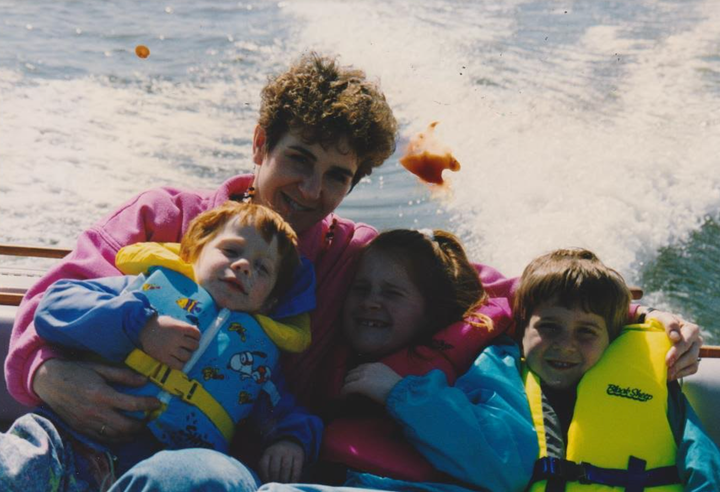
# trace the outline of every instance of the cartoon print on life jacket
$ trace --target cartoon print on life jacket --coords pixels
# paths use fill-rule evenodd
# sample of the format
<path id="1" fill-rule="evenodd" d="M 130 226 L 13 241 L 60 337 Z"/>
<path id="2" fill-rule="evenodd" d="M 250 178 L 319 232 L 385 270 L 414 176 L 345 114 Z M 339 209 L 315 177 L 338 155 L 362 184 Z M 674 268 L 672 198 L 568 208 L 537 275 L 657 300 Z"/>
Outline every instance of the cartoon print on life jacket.
<path id="1" fill-rule="evenodd" d="M 262 365 L 254 368 L 255 356 L 266 358 L 268 355 L 260 351 L 247 351 L 234 354 L 229 361 L 228 367 L 232 370 L 240 373 L 241 380 L 251 378 L 258 384 L 262 384 L 268 381 L 271 376 L 271 371 L 269 367 Z"/>
<path id="2" fill-rule="evenodd" d="M 238 403 L 242 405 L 245 404 L 249 404 L 253 402 L 254 401 L 251 394 L 249 392 L 245 391 L 241 391 L 239 394 Z"/>
<path id="3" fill-rule="evenodd" d="M 199 325 L 199 318 L 195 315 L 201 311 L 201 305 L 198 301 L 191 298 L 181 298 L 176 301 L 176 304 L 183 310 L 187 312 L 186 316 L 189 321 L 195 325 Z"/>
<path id="4" fill-rule="evenodd" d="M 259 366 L 256 370 L 252 372 L 252 377 L 255 382 L 259 384 L 264 384 L 270 380 L 272 374 L 270 368 L 267 366 Z"/>
<path id="5" fill-rule="evenodd" d="M 234 322 L 229 325 L 228 330 L 228 331 L 233 332 L 237 332 L 242 342 L 246 342 L 247 340 L 246 334 L 247 332 L 246 328 L 241 325 L 241 324 L 237 322 Z"/>
<path id="6" fill-rule="evenodd" d="M 207 433 L 200 433 L 196 412 L 191 412 L 186 415 L 186 420 L 184 428 L 182 428 L 168 432 L 163 432 L 163 442 L 172 442 L 174 448 L 188 447 L 209 448 L 213 448 L 212 444 L 208 439 Z"/>
<path id="7" fill-rule="evenodd" d="M 157 290 L 161 289 L 162 288 L 158 285 L 156 284 L 146 283 L 142 285 L 142 291 Z"/>
<path id="8" fill-rule="evenodd" d="M 225 379 L 225 375 L 221 373 L 219 368 L 215 367 L 206 367 L 202 369 L 203 378 L 206 381 L 211 379 L 216 380 L 220 380 Z"/>

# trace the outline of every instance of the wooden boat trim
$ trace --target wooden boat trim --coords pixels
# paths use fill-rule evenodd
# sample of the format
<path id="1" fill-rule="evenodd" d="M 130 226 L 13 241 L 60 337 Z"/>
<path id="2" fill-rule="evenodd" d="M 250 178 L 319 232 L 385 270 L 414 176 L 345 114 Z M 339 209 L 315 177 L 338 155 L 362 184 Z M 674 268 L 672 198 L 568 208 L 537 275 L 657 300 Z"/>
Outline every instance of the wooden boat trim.
<path id="1" fill-rule="evenodd" d="M 700 350 L 700 354 L 699 354 L 701 358 L 705 357 L 706 358 L 720 358 L 720 346 L 713 346 L 705 345 L 707 346 L 702 346 Z"/>
<path id="2" fill-rule="evenodd" d="M 69 254 L 71 250 L 62 248 L 42 247 L 25 246 L 17 245 L 0 244 L 0 255 L 13 256 L 19 256 L 43 258 L 53 258 L 60 259 Z"/>
<path id="3" fill-rule="evenodd" d="M 0 305 L 15 306 L 19 306 L 24 296 L 23 294 L 13 293 L 9 293 L 0 291 Z"/>

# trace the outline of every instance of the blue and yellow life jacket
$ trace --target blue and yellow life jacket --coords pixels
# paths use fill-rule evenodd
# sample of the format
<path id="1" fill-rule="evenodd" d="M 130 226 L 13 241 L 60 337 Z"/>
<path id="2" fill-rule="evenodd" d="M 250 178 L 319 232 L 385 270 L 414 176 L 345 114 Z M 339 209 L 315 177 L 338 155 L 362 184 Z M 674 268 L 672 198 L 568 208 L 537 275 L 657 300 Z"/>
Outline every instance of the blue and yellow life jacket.
<path id="1" fill-rule="evenodd" d="M 139 243 L 120 249 L 115 263 L 123 273 L 139 275 L 138 280 L 127 289 L 141 290 L 158 313 L 196 325 L 201 333 L 200 345 L 182 371 L 171 369 L 137 348 L 124 360 L 128 366 L 149 378 L 150 382 L 143 387 L 123 389 L 126 393 L 158 397 L 163 404 L 159 410 L 149 415 L 148 427 L 158 439 L 170 449 L 204 447 L 227 451 L 237 423 L 248 416 L 261 391 L 268 395 L 273 406 L 280 397 L 270 378 L 278 369 L 279 351 L 300 352 L 310 343 L 309 323 L 303 323 L 307 313 L 293 319 L 301 321 L 299 325 L 287 325 L 264 316 L 219 309 L 208 292 L 195 282 L 192 267 L 178 258 L 179 245 L 172 243 Z"/>
<path id="2" fill-rule="evenodd" d="M 584 375 L 577 388 L 577 399 L 568 433 L 565 457 L 550 457 L 548 453 L 542 407 L 542 396 L 539 378 L 525 368 L 524 375 L 526 390 L 539 441 L 540 455 L 536 463 L 530 492 L 549 490 L 612 490 L 665 492 L 682 490 L 676 466 L 677 447 L 667 416 L 668 395 L 665 356 L 670 346 L 670 342 L 661 324 L 652 320 L 646 324 L 625 326 L 619 337 L 611 343 L 599 362 Z"/>
<path id="3" fill-rule="evenodd" d="M 272 398 L 277 396 L 269 377 L 278 369 L 279 351 L 256 320 L 250 315 L 217 308 L 209 294 L 187 277 L 163 267 L 150 269 L 150 274 L 140 287 L 158 313 L 196 325 L 202 333 L 200 346 L 186 366 L 184 371 L 173 370 L 136 348 L 127 358 L 126 364 L 149 378 L 151 382 L 140 388 L 126 390 L 132 394 L 157 397 L 164 403 L 159 412 L 153 413 L 147 427 L 170 449 L 194 447 L 207 447 L 226 451 L 237 423 L 248 415 L 261 391 L 266 391 Z"/>

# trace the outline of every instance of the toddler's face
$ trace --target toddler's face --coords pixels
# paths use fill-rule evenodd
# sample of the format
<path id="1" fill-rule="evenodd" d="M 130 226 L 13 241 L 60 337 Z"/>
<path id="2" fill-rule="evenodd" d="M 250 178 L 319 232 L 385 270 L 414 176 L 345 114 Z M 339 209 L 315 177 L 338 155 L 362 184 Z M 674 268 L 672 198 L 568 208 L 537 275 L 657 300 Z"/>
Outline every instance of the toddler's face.
<path id="1" fill-rule="evenodd" d="M 279 263 L 279 256 L 277 240 L 274 236 L 269 244 L 252 225 L 240 226 L 236 220 L 230 220 L 214 238 L 205 245 L 194 264 L 194 270 L 198 283 L 208 291 L 218 305 L 231 310 L 253 313 L 261 311 L 273 288 L 277 279 Z"/>
<path id="2" fill-rule="evenodd" d="M 593 313 L 587 312 L 578 307 L 569 309 L 552 302 L 547 302 L 537 307 L 533 312 L 523 338 L 523 350 L 528 366 L 545 384 L 555 389 L 569 389 L 576 386 L 585 372 L 598 362 L 609 343 L 608 331 L 604 318 Z"/>
<path id="3" fill-rule="evenodd" d="M 370 250 L 364 253 L 343 308 L 342 327 L 344 333 L 351 345 L 358 353 L 374 357 L 381 357 L 409 344 L 425 326 L 425 301 L 421 293 L 409 277 L 404 265 L 381 251 Z"/>

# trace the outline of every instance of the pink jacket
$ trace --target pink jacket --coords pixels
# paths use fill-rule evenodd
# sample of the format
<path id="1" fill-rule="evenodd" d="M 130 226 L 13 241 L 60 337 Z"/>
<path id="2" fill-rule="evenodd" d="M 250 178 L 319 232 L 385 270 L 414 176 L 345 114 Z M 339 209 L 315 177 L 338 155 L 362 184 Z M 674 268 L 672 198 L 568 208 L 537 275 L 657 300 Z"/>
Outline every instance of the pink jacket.
<path id="1" fill-rule="evenodd" d="M 5 374 L 9 391 L 19 401 L 27 405 L 37 405 L 40 401 L 32 389 L 32 379 L 37 368 L 48 359 L 62 356 L 61 352 L 48 344 L 37 335 L 32 319 L 41 297 L 49 285 L 61 278 L 87 279 L 121 274 L 114 266 L 115 255 L 121 247 L 138 242 L 178 242 L 192 219 L 200 213 L 220 205 L 232 197 L 238 197 L 247 189 L 252 179 L 252 175 L 234 176 L 215 191 L 196 191 L 173 188 L 154 189 L 140 194 L 81 234 L 73 252 L 52 269 L 29 290 L 18 311 L 5 364 Z M 314 263 L 317 277 L 317 308 L 312 314 L 311 323 L 313 340 L 309 349 L 302 353 L 285 358 L 283 362 L 289 385 L 303 404 L 314 407 L 313 402 L 318 403 L 311 391 L 322 361 L 337 341 L 332 328 L 353 275 L 358 253 L 361 247 L 377 235 L 377 230 L 365 224 L 352 222 L 330 214 L 322 221 L 300 235 L 299 240 L 301 253 Z M 478 266 L 482 282 L 491 297 L 511 297 L 516 281 L 506 279 L 490 267 Z M 332 227 L 334 234 L 327 234 Z"/>

